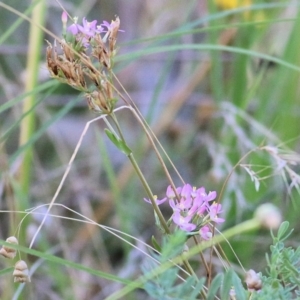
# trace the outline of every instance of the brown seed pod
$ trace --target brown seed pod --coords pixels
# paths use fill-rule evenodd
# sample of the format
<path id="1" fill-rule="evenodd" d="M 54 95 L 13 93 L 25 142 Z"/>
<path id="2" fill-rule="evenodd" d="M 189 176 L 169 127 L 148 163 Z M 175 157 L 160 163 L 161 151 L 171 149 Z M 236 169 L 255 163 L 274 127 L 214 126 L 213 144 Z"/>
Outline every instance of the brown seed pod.
<path id="1" fill-rule="evenodd" d="M 18 260 L 20 261 L 16 262 L 15 267 L 13 274 L 14 278 L 14 282 L 18 282 L 22 283 L 31 282 L 29 275 L 29 271 L 26 262 L 22 260 Z"/>
<path id="2" fill-rule="evenodd" d="M 262 287 L 262 282 L 258 273 L 257 274 L 254 270 L 250 269 L 250 270 L 246 272 L 246 276 L 245 280 L 247 287 L 249 291 L 259 291 Z"/>
<path id="3" fill-rule="evenodd" d="M 11 248 L 8 246 L 3 246 L 0 250 L 0 254 L 6 258 L 13 259 L 16 255 L 16 250 Z M 11 244 L 18 245 L 18 241 L 16 237 L 12 236 L 8 238 L 7 237 L 6 242 L 7 242 Z"/>

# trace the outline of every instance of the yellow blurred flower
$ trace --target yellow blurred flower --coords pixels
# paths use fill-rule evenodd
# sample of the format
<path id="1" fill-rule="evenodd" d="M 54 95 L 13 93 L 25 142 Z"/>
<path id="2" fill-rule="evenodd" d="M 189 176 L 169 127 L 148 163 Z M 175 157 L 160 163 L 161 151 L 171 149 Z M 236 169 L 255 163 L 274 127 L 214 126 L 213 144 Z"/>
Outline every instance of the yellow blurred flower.
<path id="1" fill-rule="evenodd" d="M 242 7 L 248 7 L 252 5 L 252 0 L 214 0 L 214 1 L 218 8 L 222 9 L 223 10 L 228 10 L 237 8 Z M 264 21 L 266 18 L 265 13 L 262 11 L 254 11 L 248 10 L 242 13 L 244 19 L 253 21 L 260 22 Z"/>
<path id="2" fill-rule="evenodd" d="M 233 9 L 239 7 L 246 6 L 250 6 L 252 2 L 251 0 L 215 0 L 216 5 L 222 9 L 226 10 L 229 9 Z"/>

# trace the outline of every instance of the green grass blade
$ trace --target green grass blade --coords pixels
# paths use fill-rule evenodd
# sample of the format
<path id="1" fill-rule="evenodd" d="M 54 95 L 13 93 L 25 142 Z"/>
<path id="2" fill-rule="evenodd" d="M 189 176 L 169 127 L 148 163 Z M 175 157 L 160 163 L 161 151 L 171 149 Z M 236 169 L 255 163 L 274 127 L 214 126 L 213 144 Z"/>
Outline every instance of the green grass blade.
<path id="1" fill-rule="evenodd" d="M 59 264 L 60 265 L 66 267 L 68 267 L 82 271 L 83 271 L 101 278 L 120 283 L 127 285 L 130 284 L 130 281 L 104 272 L 93 269 L 92 269 L 81 264 L 70 261 L 50 254 L 25 247 L 17 245 L 13 245 L 4 241 L 5 240 L 0 240 L 0 244 L 3 245 L 8 246 L 21 252 L 32 255 L 36 257 L 39 257 L 50 262 Z"/>

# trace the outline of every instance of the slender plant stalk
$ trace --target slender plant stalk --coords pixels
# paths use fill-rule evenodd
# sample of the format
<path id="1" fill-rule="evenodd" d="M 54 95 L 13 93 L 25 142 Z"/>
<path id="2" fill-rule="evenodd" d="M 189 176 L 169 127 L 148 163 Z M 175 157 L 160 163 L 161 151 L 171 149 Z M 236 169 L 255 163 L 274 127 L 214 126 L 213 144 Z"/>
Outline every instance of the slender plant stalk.
<path id="1" fill-rule="evenodd" d="M 34 8 L 32 12 L 32 22 L 30 26 L 29 39 L 28 55 L 26 71 L 25 92 L 32 91 L 37 85 L 40 57 L 42 50 L 42 35 L 43 31 L 38 27 L 33 24 L 40 24 L 44 22 L 45 0 L 41 0 Z M 29 207 L 29 198 L 28 196 L 31 178 L 32 166 L 32 160 L 33 156 L 32 149 L 29 147 L 23 151 L 23 159 L 19 170 L 18 177 L 19 184 L 18 189 L 18 200 L 16 203 L 16 210 L 24 210 Z M 35 114 L 32 108 L 35 104 L 36 99 L 35 94 L 32 94 L 26 98 L 23 103 L 23 115 L 30 111 L 22 121 L 20 127 L 19 147 L 20 147 L 29 141 L 34 132 L 35 122 Z M 26 237 L 26 224 L 23 224 L 19 236 L 19 243 L 25 243 Z"/>
<path id="2" fill-rule="evenodd" d="M 163 228 L 167 234 L 170 233 L 168 226 L 158 206 L 155 201 L 154 196 L 149 185 L 148 184 L 134 157 L 132 152 L 128 156 L 128 157 L 133 167 L 141 181 L 146 191 L 154 209 L 155 213 L 156 213 Z M 117 126 L 118 132 L 120 134 L 120 138 L 126 143 L 120 127 L 116 117 L 113 113 L 111 116 L 116 126 Z"/>
<path id="3" fill-rule="evenodd" d="M 37 86 L 38 74 L 40 58 L 42 50 L 42 41 L 43 31 L 38 27 L 33 24 L 44 24 L 45 6 L 45 0 L 41 0 L 34 8 L 32 14 L 32 19 L 33 23 L 30 24 L 29 41 L 28 56 L 26 72 L 25 92 L 31 91 L 33 89 Z M 24 194 L 28 194 L 30 183 L 32 159 L 32 149 L 25 149 L 22 164 L 20 168 L 19 177 L 21 187 Z M 34 131 L 35 123 L 35 117 L 34 110 L 23 119 L 20 129 L 20 134 L 19 145 L 21 146 L 25 144 L 31 137 Z M 32 94 L 25 99 L 23 105 L 23 113 L 25 113 L 31 109 L 34 105 L 35 101 L 35 96 L 36 95 Z"/>

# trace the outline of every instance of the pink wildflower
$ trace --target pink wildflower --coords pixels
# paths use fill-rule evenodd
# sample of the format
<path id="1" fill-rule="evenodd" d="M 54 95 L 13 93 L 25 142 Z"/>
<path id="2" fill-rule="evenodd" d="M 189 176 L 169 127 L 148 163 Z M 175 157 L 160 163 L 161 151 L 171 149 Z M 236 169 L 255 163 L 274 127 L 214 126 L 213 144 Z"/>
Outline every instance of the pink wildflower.
<path id="1" fill-rule="evenodd" d="M 108 29 L 106 30 L 104 31 L 106 32 L 110 32 L 108 31 L 112 32 L 118 25 L 115 21 L 113 21 L 110 23 L 104 20 L 102 24 L 101 23 L 101 27 L 105 27 Z M 118 31 L 123 32 L 124 32 L 124 30 L 118 29 Z"/>
<path id="2" fill-rule="evenodd" d="M 175 212 L 172 218 L 175 224 L 179 226 L 179 228 L 185 231 L 193 231 L 196 227 L 196 225 L 192 223 L 188 223 L 191 221 L 191 216 L 189 216 L 185 217 L 180 214 L 180 212 Z"/>
<path id="3" fill-rule="evenodd" d="M 166 198 L 164 198 L 160 200 L 156 198 L 158 197 L 156 196 L 154 196 L 154 199 L 157 205 L 159 205 L 163 203 L 168 199 Z M 150 203 L 151 205 L 151 201 L 149 199 L 145 198 L 144 197 L 144 201 Z"/>
<path id="4" fill-rule="evenodd" d="M 203 226 L 201 229 L 200 227 L 199 233 L 200 235 L 203 240 L 210 240 L 212 236 L 212 231 L 211 233 L 210 229 L 208 225 Z"/>
<path id="5" fill-rule="evenodd" d="M 76 39 L 81 42 L 84 47 L 88 47 L 90 43 L 90 40 L 95 37 L 96 34 L 99 34 L 103 32 L 103 28 L 101 26 L 97 26 L 97 20 L 94 20 L 90 22 L 87 21 L 86 18 L 83 18 L 82 23 L 82 25 L 75 23 L 68 27 L 67 30 L 69 32 L 73 35 L 76 36 Z"/>
<path id="6" fill-rule="evenodd" d="M 219 224 L 225 221 L 217 215 L 222 212 L 221 208 L 222 208 L 221 204 L 214 203 L 210 205 L 210 202 L 217 198 L 217 193 L 214 191 L 210 192 L 207 194 L 204 187 L 197 188 L 193 187 L 189 184 L 185 184 L 181 187 L 177 187 L 175 192 L 173 188 L 169 185 L 166 191 L 166 197 L 161 200 L 156 200 L 158 205 L 164 202 L 168 199 L 169 200 L 169 204 L 173 211 L 172 220 L 180 229 L 189 232 L 199 230 L 199 233 L 203 240 L 207 240 L 211 238 L 212 234 L 209 227 L 206 224 L 211 221 Z M 147 198 L 143 200 L 150 202 Z"/>
<path id="7" fill-rule="evenodd" d="M 214 221 L 216 223 L 221 223 L 225 221 L 225 219 L 219 217 L 216 215 L 222 212 L 222 205 L 218 203 L 216 203 L 214 202 L 209 208 L 209 214 L 211 221 Z"/>

